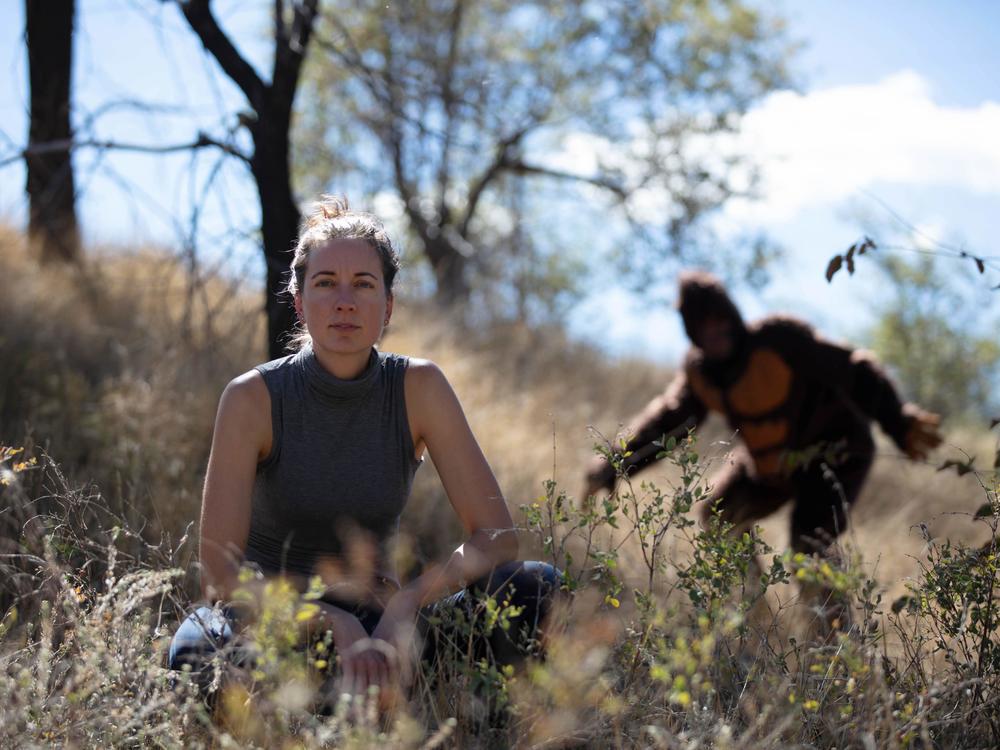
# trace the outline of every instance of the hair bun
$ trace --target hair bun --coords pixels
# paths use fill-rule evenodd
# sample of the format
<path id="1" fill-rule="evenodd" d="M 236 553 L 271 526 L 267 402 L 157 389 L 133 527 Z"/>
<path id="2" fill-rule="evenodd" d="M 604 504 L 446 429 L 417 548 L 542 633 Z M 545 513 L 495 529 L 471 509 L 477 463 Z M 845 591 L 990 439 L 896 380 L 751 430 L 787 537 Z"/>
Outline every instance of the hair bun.
<path id="1" fill-rule="evenodd" d="M 323 194 L 317 202 L 313 204 L 312 209 L 306 218 L 304 224 L 306 230 L 313 228 L 327 221 L 332 220 L 351 213 L 347 196 Z"/>

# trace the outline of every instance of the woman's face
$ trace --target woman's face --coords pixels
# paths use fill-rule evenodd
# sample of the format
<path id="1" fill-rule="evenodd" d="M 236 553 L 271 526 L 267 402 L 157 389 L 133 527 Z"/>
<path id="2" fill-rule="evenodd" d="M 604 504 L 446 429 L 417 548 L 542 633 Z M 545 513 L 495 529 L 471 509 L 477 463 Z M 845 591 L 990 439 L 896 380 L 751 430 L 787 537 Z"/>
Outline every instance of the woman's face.
<path id="1" fill-rule="evenodd" d="M 377 252 L 368 242 L 358 239 L 336 239 L 312 249 L 307 262 L 302 286 L 295 298 L 295 308 L 312 338 L 314 351 L 331 354 L 367 356 L 368 351 L 379 339 L 392 313 L 392 296 L 386 293 L 382 265 Z"/>

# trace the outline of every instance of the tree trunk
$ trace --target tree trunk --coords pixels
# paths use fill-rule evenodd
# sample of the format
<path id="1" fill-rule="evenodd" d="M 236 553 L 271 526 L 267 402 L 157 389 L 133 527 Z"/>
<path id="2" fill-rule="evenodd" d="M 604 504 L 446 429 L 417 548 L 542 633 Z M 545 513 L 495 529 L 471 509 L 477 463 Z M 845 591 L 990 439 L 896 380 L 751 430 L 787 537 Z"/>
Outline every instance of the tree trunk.
<path id="1" fill-rule="evenodd" d="M 407 209 L 407 215 L 420 241 L 424 253 L 433 271 L 435 278 L 435 301 L 445 308 L 451 308 L 466 303 L 470 292 L 470 284 L 467 275 L 468 260 L 456 244 L 442 228 L 440 224 L 431 224 L 414 205 L 414 201 L 411 197 L 414 193 L 409 184 L 402 176 L 402 159 L 396 159 L 397 181 Z M 458 242 L 466 242 L 459 234 Z"/>
<path id="2" fill-rule="evenodd" d="M 300 215 L 292 192 L 289 162 L 289 130 L 287 125 L 268 115 L 263 115 L 252 130 L 255 147 L 251 167 L 261 201 L 262 241 L 267 271 L 265 308 L 268 322 L 269 357 L 273 360 L 286 354 L 287 341 L 296 323 L 293 305 L 285 292 L 291 259 L 290 253 L 296 242 L 300 220 Z"/>
<path id="3" fill-rule="evenodd" d="M 32 146 L 59 141 L 70 142 L 72 137 L 70 118 L 70 104 L 74 10 L 75 0 L 25 0 L 25 11 L 30 90 L 29 154 Z M 75 188 L 70 149 L 26 156 L 27 183 L 25 188 L 29 198 L 29 215 L 28 234 L 32 247 L 38 248 L 41 260 L 69 262 L 77 260 L 80 254 L 80 241 L 75 205 Z"/>
<path id="4" fill-rule="evenodd" d="M 449 241 L 433 240 L 424 242 L 425 253 L 431 264 L 435 277 L 435 301 L 444 307 L 449 308 L 463 305 L 467 300 L 470 292 L 469 283 L 466 277 L 467 260 Z"/>
<path id="5" fill-rule="evenodd" d="M 290 253 L 296 241 L 300 217 L 291 188 L 290 153 L 290 132 L 294 99 L 302 63 L 318 11 L 318 0 L 303 0 L 295 4 L 291 24 L 286 21 L 283 2 L 275 3 L 275 56 L 271 82 L 266 85 L 233 45 L 212 14 L 210 0 L 178 0 L 182 12 L 208 51 L 244 93 L 254 115 L 250 128 L 255 150 L 249 161 L 260 199 L 262 242 L 267 272 L 265 306 L 268 322 L 268 353 L 272 359 L 284 356 L 289 337 L 295 327 L 294 307 L 284 292 L 291 259 Z"/>

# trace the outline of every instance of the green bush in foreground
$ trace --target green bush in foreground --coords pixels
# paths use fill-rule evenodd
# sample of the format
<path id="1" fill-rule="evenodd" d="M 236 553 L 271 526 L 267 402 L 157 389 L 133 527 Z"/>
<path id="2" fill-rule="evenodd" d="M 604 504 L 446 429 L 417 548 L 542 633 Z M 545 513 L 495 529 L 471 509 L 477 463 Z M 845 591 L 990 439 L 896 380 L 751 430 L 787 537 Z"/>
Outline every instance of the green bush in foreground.
<path id="1" fill-rule="evenodd" d="M 600 747 L 707 747 L 968 748 L 1000 745 L 1000 641 L 996 636 L 998 613 L 997 485 L 995 475 L 983 487 L 986 502 L 973 521 L 989 525 L 995 539 L 977 550 L 927 539 L 927 554 L 908 594 L 887 606 L 856 555 L 841 562 L 773 552 L 754 534 L 734 536 L 718 522 L 701 529 L 690 518 L 691 506 L 708 492 L 694 441 L 665 443 L 666 460 L 678 467 L 679 479 L 666 489 L 622 479 L 620 491 L 602 500 L 577 501 L 547 482 L 543 496 L 523 507 L 526 535 L 536 539 L 538 550 L 563 571 L 563 593 L 545 630 L 545 657 L 513 670 L 476 660 L 460 648 L 419 671 L 409 697 L 390 711 L 380 711 L 378 695 L 354 703 L 332 694 L 330 642 L 300 636 L 312 615 L 311 595 L 272 584 L 252 633 L 259 657 L 254 668 L 227 676 L 212 712 L 197 697 L 190 677 L 165 671 L 164 654 L 178 617 L 191 608 L 177 551 L 189 542 L 151 544 L 104 509 L 99 494 L 72 489 L 43 457 L 38 465 L 9 448 L 0 453 L 4 585 L 0 643 L 0 744 L 20 746 L 283 747 L 585 746 Z M 851 606 L 838 631 L 824 632 L 817 602 L 798 593 L 822 589 Z M 517 626 L 504 602 L 488 601 L 458 630 Z"/>

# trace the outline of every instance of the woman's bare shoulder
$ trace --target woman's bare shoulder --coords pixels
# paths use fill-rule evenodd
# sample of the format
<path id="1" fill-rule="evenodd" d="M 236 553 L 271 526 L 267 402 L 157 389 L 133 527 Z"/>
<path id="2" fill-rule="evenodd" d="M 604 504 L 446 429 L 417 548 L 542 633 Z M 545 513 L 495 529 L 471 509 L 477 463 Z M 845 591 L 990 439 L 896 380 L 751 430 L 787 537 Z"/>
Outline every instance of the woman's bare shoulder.
<path id="1" fill-rule="evenodd" d="M 432 401 L 453 390 L 445 374 L 437 364 L 428 359 L 410 357 L 408 363 L 405 378 L 405 383 L 408 400 L 411 396 L 422 401 L 427 400 Z"/>
<path id="2" fill-rule="evenodd" d="M 256 370 L 250 370 L 231 380 L 225 388 L 220 399 L 219 408 L 220 416 L 224 414 L 248 426 L 269 425 L 270 415 L 270 395 L 262 375 Z"/>
<path id="3" fill-rule="evenodd" d="M 439 377 L 444 377 L 443 373 L 438 365 L 432 361 L 428 359 L 416 357 L 407 357 L 407 377 L 422 381 L 432 378 Z"/>
<path id="4" fill-rule="evenodd" d="M 227 385 L 222 396 L 240 402 L 246 401 L 259 403 L 262 399 L 269 400 L 269 394 L 263 377 L 257 369 L 252 369 L 232 379 Z"/>

